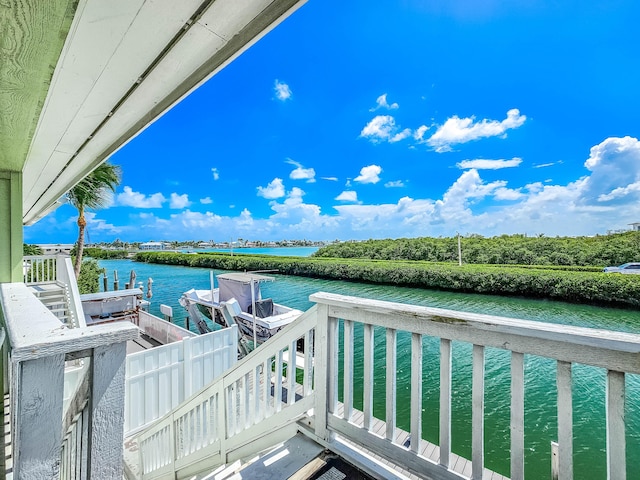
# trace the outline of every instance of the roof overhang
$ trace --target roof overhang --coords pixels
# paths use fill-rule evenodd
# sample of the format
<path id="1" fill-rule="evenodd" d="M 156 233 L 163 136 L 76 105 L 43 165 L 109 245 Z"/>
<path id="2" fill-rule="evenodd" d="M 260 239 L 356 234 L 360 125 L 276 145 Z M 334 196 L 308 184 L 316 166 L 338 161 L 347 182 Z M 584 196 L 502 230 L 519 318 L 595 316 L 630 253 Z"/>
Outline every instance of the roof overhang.
<path id="1" fill-rule="evenodd" d="M 40 98 L 41 114 L 30 117 L 32 135 L 23 165 L 23 221 L 28 224 L 36 221 L 56 205 L 56 201 L 85 176 L 192 91 L 206 81 L 303 4 L 306 0 L 112 0 L 80 0 L 73 15 L 73 1 L 50 0 L 59 5 L 61 19 L 56 25 L 60 35 L 66 36 L 50 82 L 46 97 Z M 42 21 L 49 13 L 42 11 L 33 14 Z M 34 117 L 39 119 L 34 130 Z M 69 27 L 66 35 L 64 19 Z"/>

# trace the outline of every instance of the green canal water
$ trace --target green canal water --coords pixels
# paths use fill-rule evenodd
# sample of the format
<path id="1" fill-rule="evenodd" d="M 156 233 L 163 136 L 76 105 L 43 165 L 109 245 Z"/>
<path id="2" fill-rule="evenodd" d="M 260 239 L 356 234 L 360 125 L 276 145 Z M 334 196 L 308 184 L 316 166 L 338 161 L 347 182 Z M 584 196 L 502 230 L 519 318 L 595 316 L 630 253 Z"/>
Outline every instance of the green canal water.
<path id="1" fill-rule="evenodd" d="M 560 302 L 465 294 L 418 289 L 274 275 L 278 281 L 262 285 L 264 297 L 272 297 L 276 302 L 304 310 L 310 307 L 309 294 L 321 291 L 413 304 L 567 325 L 616 330 L 640 334 L 640 312 L 636 311 L 569 304 Z M 606 479 L 605 384 L 605 370 L 575 364 L 573 368 L 574 446 L 574 479 Z M 550 479 L 550 442 L 557 440 L 555 361 L 528 355 L 525 360 L 525 471 L 527 479 Z M 497 349 L 487 349 L 485 373 L 485 466 L 504 475 L 509 475 L 509 451 L 510 357 L 508 352 Z M 181 294 L 190 288 L 209 289 L 209 270 L 205 269 L 137 263 L 127 260 L 101 260 L 99 264 L 107 269 L 112 289 L 113 270 L 118 270 L 120 280 L 128 278 L 131 268 L 136 271 L 138 281 L 154 280 L 151 312 L 160 316 L 160 303 L 173 307 L 175 323 L 184 325 L 185 311 L 177 304 Z M 471 393 L 472 345 L 453 342 L 452 427 L 453 451 L 467 458 L 471 457 Z M 439 340 L 426 337 L 423 364 L 423 438 L 438 444 L 439 384 Z M 627 399 L 625 411 L 627 425 L 627 479 L 640 479 L 640 376 L 627 375 Z M 399 335 L 397 383 L 398 427 L 409 431 L 410 375 L 410 335 Z M 384 419 L 385 401 L 384 376 L 374 382 L 374 415 Z M 375 341 L 376 353 L 375 371 L 384 372 L 385 332 L 376 330 Z M 355 408 L 362 409 L 362 366 L 361 362 L 354 367 Z M 356 326 L 355 355 L 362 351 L 362 327 Z"/>

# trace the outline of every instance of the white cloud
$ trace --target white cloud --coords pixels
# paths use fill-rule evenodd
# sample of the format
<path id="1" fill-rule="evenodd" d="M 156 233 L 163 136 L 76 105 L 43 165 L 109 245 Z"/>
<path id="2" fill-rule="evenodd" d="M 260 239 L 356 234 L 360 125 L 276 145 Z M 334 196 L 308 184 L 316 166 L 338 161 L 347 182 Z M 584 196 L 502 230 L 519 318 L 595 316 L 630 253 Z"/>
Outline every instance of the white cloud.
<path id="1" fill-rule="evenodd" d="M 557 163 L 563 163 L 560 161 L 558 162 L 553 162 L 545 163 L 541 164 L 533 165 L 533 168 L 544 168 L 552 166 L 556 164 Z"/>
<path id="2" fill-rule="evenodd" d="M 438 152 L 443 152 L 450 151 L 453 145 L 465 143 L 482 138 L 505 135 L 507 130 L 520 127 L 526 121 L 526 116 L 520 114 L 519 109 L 512 109 L 507 112 L 507 118 L 502 121 L 484 119 L 475 123 L 475 117 L 460 118 L 456 116 L 451 117 L 442 125 L 437 130 L 427 141 L 427 144 L 434 148 Z"/>
<path id="3" fill-rule="evenodd" d="M 190 206 L 192 202 L 188 198 L 188 194 L 184 194 L 180 195 L 176 193 L 171 193 L 170 200 L 170 209 L 183 209 Z"/>
<path id="4" fill-rule="evenodd" d="M 289 85 L 276 79 L 274 85 L 274 90 L 277 98 L 282 101 L 285 101 L 291 98 L 292 92 Z"/>
<path id="5" fill-rule="evenodd" d="M 335 200 L 339 201 L 350 202 L 356 202 L 358 201 L 357 196 L 357 192 L 355 191 L 344 191 L 336 197 Z"/>
<path id="6" fill-rule="evenodd" d="M 503 187 L 499 187 L 501 188 L 496 189 L 494 196 L 495 200 L 508 200 L 508 201 L 521 199 L 525 196 L 520 190 L 516 189 L 511 189 Z"/>
<path id="7" fill-rule="evenodd" d="M 389 140 L 390 143 L 394 143 L 402 140 L 411 136 L 411 132 L 412 133 L 410 129 L 407 128 L 399 132 L 394 135 Z"/>
<path id="8" fill-rule="evenodd" d="M 282 179 L 278 178 L 273 178 L 275 179 L 265 187 L 261 186 L 257 187 L 258 192 L 257 195 L 263 197 L 267 199 L 275 199 L 280 198 L 285 196 L 285 192 L 284 185 Z"/>
<path id="9" fill-rule="evenodd" d="M 429 129 L 430 128 L 425 125 L 421 125 L 414 133 L 414 139 L 418 141 L 418 142 L 422 142 L 424 139 L 424 135 Z"/>
<path id="10" fill-rule="evenodd" d="M 212 174 L 215 181 L 219 180 L 219 178 L 220 178 L 218 169 L 216 167 L 212 167 L 214 168 L 211 168 Z"/>
<path id="11" fill-rule="evenodd" d="M 387 188 L 400 188 L 405 186 L 404 182 L 401 180 L 397 180 L 395 181 L 390 181 L 385 183 L 384 186 Z"/>
<path id="12" fill-rule="evenodd" d="M 332 181 L 337 182 L 338 180 L 338 178 L 336 177 L 321 177 L 321 179 L 329 181 Z"/>
<path id="13" fill-rule="evenodd" d="M 610 137 L 590 149 L 590 156 L 585 163 L 585 167 L 592 172 L 587 182 L 582 201 L 588 203 L 596 200 L 600 202 L 609 201 L 619 201 L 628 197 L 638 198 L 635 184 L 640 181 L 640 142 L 637 138 L 627 137 Z"/>
<path id="14" fill-rule="evenodd" d="M 296 180 L 307 180 L 307 183 L 315 183 L 315 177 L 316 173 L 313 168 L 304 168 L 302 164 L 291 159 L 287 159 L 286 162 L 297 167 L 290 174 L 290 178 Z"/>
<path id="15" fill-rule="evenodd" d="M 457 167 L 461 169 L 475 169 L 480 170 L 484 169 L 495 170 L 499 169 L 516 167 L 520 165 L 523 159 L 515 157 L 509 160 L 502 159 L 492 160 L 486 159 L 464 160 L 456 164 Z"/>
<path id="16" fill-rule="evenodd" d="M 404 139 L 411 136 L 411 129 L 406 129 L 402 130 L 396 125 L 394 117 L 389 115 L 377 115 L 363 128 L 360 134 L 361 137 L 366 138 L 375 143 L 383 141 L 387 141 L 393 143 Z"/>
<path id="17" fill-rule="evenodd" d="M 209 197 L 204 197 L 206 198 L 201 198 L 200 201 L 201 204 L 209 204 L 213 203 L 213 200 Z"/>
<path id="18" fill-rule="evenodd" d="M 115 205 L 132 207 L 137 208 L 161 208 L 163 203 L 166 202 L 166 198 L 160 193 L 155 193 L 148 196 L 139 192 L 133 191 L 131 187 L 125 186 L 122 193 L 117 194 L 115 200 Z"/>
<path id="19" fill-rule="evenodd" d="M 387 99 L 387 95 L 388 94 L 384 93 L 377 98 L 376 103 L 376 107 L 371 108 L 370 111 L 372 112 L 381 108 L 392 110 L 393 109 L 398 109 L 399 107 L 398 103 L 396 103 L 388 104 Z"/>
<path id="20" fill-rule="evenodd" d="M 371 165 L 363 167 L 360 171 L 360 175 L 354 179 L 355 182 L 364 183 L 378 183 L 380 180 L 379 176 L 382 171 L 381 167 L 377 165 Z"/>
<path id="21" fill-rule="evenodd" d="M 458 231 L 489 236 L 514 233 L 557 235 L 593 235 L 611 228 L 622 228 L 638 219 L 638 205 L 640 201 L 640 141 L 631 137 L 618 138 L 612 137 L 591 148 L 591 155 L 585 154 L 585 168 L 578 178 L 566 184 L 547 184 L 537 181 L 526 184 L 508 183 L 503 179 L 489 182 L 481 177 L 483 170 L 473 169 L 461 171 L 457 179 L 439 193 L 432 190 L 433 199 L 404 197 L 388 203 L 363 204 L 356 195 L 346 193 L 337 197 L 329 214 L 322 211 L 320 205 L 306 203 L 304 191 L 295 187 L 285 195 L 282 180 L 275 183 L 282 186 L 282 199 L 269 199 L 271 214 L 257 219 L 239 204 L 238 215 L 222 216 L 213 212 L 193 212 L 187 209 L 168 214 L 138 212 L 131 225 L 119 225 L 100 220 L 92 213 L 90 227 L 92 241 L 112 240 L 114 234 L 125 240 L 144 240 L 150 238 L 215 238 L 223 231 L 228 238 L 238 237 L 269 240 L 288 238 L 333 239 L 357 239 L 395 237 L 449 236 Z M 58 221 L 55 213 L 25 231 L 25 238 L 34 238 L 37 231 L 73 240 L 77 234 L 73 221 Z M 129 190 L 129 198 L 148 201 L 150 197 Z M 489 173 L 493 176 L 505 171 L 497 170 Z M 56 212 L 61 212 L 71 207 L 63 206 Z"/>
<path id="22" fill-rule="evenodd" d="M 87 223 L 87 229 L 91 232 L 103 232 L 109 234 L 117 234 L 122 232 L 123 228 L 114 225 L 106 222 L 105 220 L 96 218 L 98 214 L 95 212 L 85 211 L 85 219 Z"/>

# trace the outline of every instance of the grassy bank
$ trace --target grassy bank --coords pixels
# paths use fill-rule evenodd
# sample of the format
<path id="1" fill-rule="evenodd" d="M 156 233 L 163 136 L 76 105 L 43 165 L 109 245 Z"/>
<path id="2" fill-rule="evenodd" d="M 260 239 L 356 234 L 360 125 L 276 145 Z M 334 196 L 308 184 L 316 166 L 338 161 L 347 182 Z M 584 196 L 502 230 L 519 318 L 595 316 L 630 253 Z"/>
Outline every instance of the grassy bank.
<path id="1" fill-rule="evenodd" d="M 553 299 L 571 302 L 613 306 L 640 307 L 640 276 L 608 274 L 597 271 L 583 271 L 570 267 L 560 268 L 504 266 L 494 265 L 462 265 L 413 261 L 396 261 L 356 259 L 281 257 L 262 255 L 230 255 L 217 253 L 187 254 L 156 252 L 143 252 L 136 255 L 135 261 L 230 270 L 275 270 L 283 274 L 320 278 L 438 289 L 465 292 Z"/>

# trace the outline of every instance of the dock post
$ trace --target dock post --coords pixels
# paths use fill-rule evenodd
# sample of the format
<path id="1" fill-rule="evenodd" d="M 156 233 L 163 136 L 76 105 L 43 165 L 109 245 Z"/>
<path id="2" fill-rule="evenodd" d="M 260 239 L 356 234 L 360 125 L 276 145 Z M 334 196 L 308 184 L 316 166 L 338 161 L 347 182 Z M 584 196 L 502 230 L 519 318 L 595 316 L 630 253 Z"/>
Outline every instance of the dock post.
<path id="1" fill-rule="evenodd" d="M 119 290 L 119 285 L 118 274 L 117 270 L 114 270 L 114 284 L 113 282 L 114 287 L 114 291 L 117 290 Z"/>
<path id="2" fill-rule="evenodd" d="M 103 291 L 106 292 L 108 291 L 108 280 L 106 272 L 106 269 L 103 269 Z"/>

